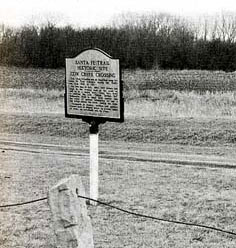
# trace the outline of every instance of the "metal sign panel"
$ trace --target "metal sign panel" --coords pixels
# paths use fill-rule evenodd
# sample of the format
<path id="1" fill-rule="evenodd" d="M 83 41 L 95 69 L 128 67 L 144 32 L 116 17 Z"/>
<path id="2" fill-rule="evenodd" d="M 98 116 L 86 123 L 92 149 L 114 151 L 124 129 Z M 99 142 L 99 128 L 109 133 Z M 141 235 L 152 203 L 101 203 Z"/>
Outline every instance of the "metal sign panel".
<path id="1" fill-rule="evenodd" d="M 84 118 L 95 118 L 104 119 L 110 121 L 116 121 L 123 122 L 123 102 L 121 80 L 120 68 L 118 59 L 114 59 L 110 56 L 101 50 L 95 48 L 93 49 L 88 49 L 81 52 L 74 58 L 66 58 L 66 78 L 65 111 L 67 117 Z"/>

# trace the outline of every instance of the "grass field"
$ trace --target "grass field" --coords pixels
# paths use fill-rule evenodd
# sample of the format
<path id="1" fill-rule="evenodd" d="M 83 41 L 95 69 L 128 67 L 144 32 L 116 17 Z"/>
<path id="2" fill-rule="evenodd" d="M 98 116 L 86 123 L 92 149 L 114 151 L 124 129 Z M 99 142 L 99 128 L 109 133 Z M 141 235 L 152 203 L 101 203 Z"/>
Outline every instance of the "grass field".
<path id="1" fill-rule="evenodd" d="M 142 118 L 156 120 L 165 118 L 169 119 L 176 118 L 218 119 L 216 118 L 236 120 L 236 92 L 217 92 L 213 93 L 207 92 L 203 94 L 198 94 L 195 92 L 182 92 L 171 90 L 162 90 L 156 91 L 152 90 L 142 91 L 137 91 L 133 90 L 131 91 L 125 92 L 126 101 L 125 102 L 125 117 L 129 119 Z M 0 96 L 1 112 L 30 113 L 64 113 L 64 91 L 54 90 L 18 89 L 0 88 Z"/>
<path id="2" fill-rule="evenodd" d="M 236 73 L 215 72 L 201 71 L 145 71 L 141 70 L 129 71 L 125 70 L 122 76 L 124 83 L 125 115 L 128 118 L 143 118 L 148 119 L 171 118 L 213 118 L 236 119 Z M 64 69 L 32 69 L 0 67 L 0 96 L 1 110 L 7 112 L 9 107 L 11 112 L 49 112 L 64 113 L 64 97 L 65 78 Z"/>
<path id="3" fill-rule="evenodd" d="M 204 92 L 208 91 L 212 92 L 221 91 L 219 92 L 236 91 L 236 72 L 210 71 L 186 70 L 142 70 L 139 69 L 135 70 L 122 70 L 122 79 L 124 82 L 124 88 L 126 92 L 133 89 L 138 90 L 157 90 L 162 89 L 184 91 L 193 91 Z M 55 89 L 64 90 L 65 80 L 65 69 L 38 69 L 28 68 L 6 67 L 0 66 L 0 88 L 24 88 L 47 89 Z"/>
<path id="4" fill-rule="evenodd" d="M 236 95 L 231 82 L 235 82 L 234 73 L 227 73 L 218 72 L 217 85 L 224 76 L 230 87 L 216 91 L 199 91 L 145 87 L 150 77 L 154 82 L 158 72 L 154 73 L 139 70 L 134 72 L 124 72 L 125 96 L 125 123 L 106 123 L 101 125 L 99 134 L 101 147 L 110 150 L 114 153 L 123 150 L 134 154 L 139 151 L 157 151 L 163 153 L 213 156 L 235 159 L 236 125 Z M 100 159 L 99 169 L 100 187 L 100 199 L 120 207 L 144 214 L 170 219 L 208 225 L 236 232 L 235 224 L 236 194 L 236 176 L 235 169 L 218 168 L 140 161 L 134 161 L 114 159 Z M 64 70 L 21 69 L 0 67 L 0 139 L 38 143 L 50 143 L 67 146 L 88 147 L 88 125 L 80 120 L 64 118 L 64 93 L 63 88 Z M 88 210 L 91 217 L 94 231 L 95 248 L 124 248 L 148 247 L 153 248 L 181 248 L 185 247 L 196 248 L 236 248 L 236 237 L 194 227 L 181 226 L 136 218 L 120 213 L 107 207 L 98 206 L 94 207 L 89 206 Z M 88 156 L 74 157 L 53 154 L 15 151 L 2 148 L 0 150 L 0 205 L 44 197 L 50 188 L 60 179 L 79 172 L 88 193 L 89 160 Z M 22 207 L 0 209 L 0 248 L 56 248 L 55 237 L 52 230 L 50 212 L 46 201 Z M 203 81 L 211 75 L 210 82 L 214 85 L 213 72 L 203 72 Z M 192 74 L 193 72 L 182 71 L 175 74 Z M 167 72 L 162 71 L 163 75 L 174 75 L 171 71 Z M 199 79 L 199 72 L 194 81 Z"/>

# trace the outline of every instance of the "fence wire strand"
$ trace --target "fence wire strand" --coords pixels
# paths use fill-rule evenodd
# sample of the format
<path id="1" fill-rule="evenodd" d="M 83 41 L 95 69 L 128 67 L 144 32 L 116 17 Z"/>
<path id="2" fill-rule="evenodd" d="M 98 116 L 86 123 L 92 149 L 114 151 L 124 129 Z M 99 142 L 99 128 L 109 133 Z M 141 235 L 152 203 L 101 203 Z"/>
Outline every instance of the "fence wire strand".
<path id="1" fill-rule="evenodd" d="M 137 213 L 127 210 L 123 209 L 101 201 L 92 199 L 88 197 L 80 196 L 82 195 L 76 195 L 80 198 L 85 199 L 91 201 L 97 202 L 99 204 L 104 205 L 117 210 L 128 214 L 133 215 L 137 217 L 142 217 L 148 219 L 156 220 L 158 221 L 172 223 L 182 225 L 198 227 L 212 230 L 217 231 L 228 234 L 236 236 L 236 233 L 218 228 L 210 226 L 205 225 L 179 221 L 174 220 L 170 220 L 162 218 Z"/>
<path id="2" fill-rule="evenodd" d="M 0 208 L 5 208 L 14 207 L 18 206 L 25 205 L 41 201 L 47 200 L 47 197 L 43 197 L 45 198 L 41 198 L 25 202 L 10 204 L 4 205 L 0 205 Z"/>
<path id="3" fill-rule="evenodd" d="M 236 236 L 236 233 L 219 228 L 216 227 L 199 224 L 188 222 L 179 221 L 166 219 L 149 215 L 142 214 L 130 211 L 110 204 L 99 200 L 97 200 L 77 194 L 77 197 L 83 199 L 90 201 L 92 201 L 104 206 L 108 206 L 109 207 L 117 210 L 124 213 L 132 215 L 138 217 L 154 220 L 158 221 L 171 223 L 175 224 L 182 225 L 197 227 L 206 229 L 216 231 L 223 233 L 229 234 L 235 236 Z M 0 208 L 5 208 L 14 207 L 31 204 L 37 202 L 43 201 L 49 199 L 46 197 L 42 197 L 44 198 L 41 198 L 25 202 L 17 203 L 12 204 L 0 205 Z"/>

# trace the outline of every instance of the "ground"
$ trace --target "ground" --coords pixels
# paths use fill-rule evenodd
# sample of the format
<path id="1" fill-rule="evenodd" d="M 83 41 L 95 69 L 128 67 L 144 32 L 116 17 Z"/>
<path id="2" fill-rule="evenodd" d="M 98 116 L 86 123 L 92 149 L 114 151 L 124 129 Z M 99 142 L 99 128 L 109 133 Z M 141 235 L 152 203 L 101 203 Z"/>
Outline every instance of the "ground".
<path id="1" fill-rule="evenodd" d="M 99 199 L 115 206 L 139 213 L 168 219 L 208 225 L 231 231 L 234 231 L 236 199 L 235 148 L 231 146 L 216 146 L 212 147 L 170 144 L 160 144 L 141 142 L 116 141 L 109 139 L 100 142 L 99 179 Z M 21 133 L 2 133 L 0 137 L 1 185 L 1 205 L 45 197 L 49 189 L 62 178 L 78 172 L 81 177 L 88 193 L 89 164 L 88 147 L 88 137 L 77 137 L 55 136 L 49 131 L 45 135 L 32 131 Z M 230 247 L 235 247 L 236 241 L 234 236 L 198 228 L 154 221 L 127 215 L 111 208 L 98 205 L 97 207 L 88 206 L 89 214 L 92 220 L 95 247 Z M 0 218 L 2 224 L 0 230 L 0 246 L 6 248 L 15 247 L 56 247 L 56 243 L 51 220 L 51 215 L 47 201 L 43 201 L 24 206 L 1 209 Z M 56 127 L 48 125 L 48 130 Z M 76 124 L 85 127 L 85 123 Z"/>
<path id="2" fill-rule="evenodd" d="M 125 103 L 125 123 L 106 123 L 99 126 L 99 200 L 127 210 L 142 214 L 154 216 L 166 219 L 206 225 L 235 232 L 236 186 L 236 151 L 235 92 L 200 95 L 195 93 L 171 91 L 140 92 L 132 90 L 125 92 L 129 99 Z M 80 120 L 64 118 L 63 90 L 45 90 L 30 88 L 36 81 L 39 89 L 42 82 L 47 86 L 47 75 L 51 75 L 55 78 L 53 87 L 57 84 L 58 71 L 44 71 L 17 69 L 19 73 L 24 72 L 24 76 L 17 76 L 16 69 L 7 71 L 1 70 L 8 78 L 3 80 L 5 89 L 0 89 L 0 183 L 1 190 L 0 205 L 23 202 L 47 196 L 48 190 L 61 179 L 73 174 L 80 174 L 88 195 L 89 188 L 89 125 Z M 234 248 L 236 244 L 236 236 L 211 230 L 135 217 L 101 205 L 88 207 L 88 212 L 92 220 L 95 248 L 147 247 L 152 248 L 181 248 L 185 247 L 196 248 Z M 0 208 L 0 248 L 56 248 L 56 241 L 53 229 L 51 215 L 48 204 L 46 200 L 22 206 Z M 21 89 L 7 89 L 8 80 L 10 85 Z M 60 69 L 61 81 L 64 75 Z M 26 88 L 21 88 L 26 81 Z M 140 94 L 139 100 L 134 99 Z"/>

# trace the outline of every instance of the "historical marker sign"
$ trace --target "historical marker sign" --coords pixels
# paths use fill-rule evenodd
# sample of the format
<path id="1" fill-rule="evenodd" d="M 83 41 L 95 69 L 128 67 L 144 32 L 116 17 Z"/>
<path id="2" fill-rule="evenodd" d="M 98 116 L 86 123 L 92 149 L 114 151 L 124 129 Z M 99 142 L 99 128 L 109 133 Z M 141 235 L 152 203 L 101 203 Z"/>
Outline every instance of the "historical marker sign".
<path id="1" fill-rule="evenodd" d="M 119 60 L 113 58 L 100 49 L 95 48 L 93 49 L 87 49 L 81 52 L 75 57 L 66 59 L 66 81 L 65 104 L 65 113 L 66 117 L 70 117 L 81 118 L 90 124 L 90 197 L 96 200 L 98 199 L 98 125 L 107 121 L 114 121 L 123 122 L 124 118 L 124 109 L 122 93 L 121 77 Z M 93 200 L 91 203 L 96 204 Z"/>
<path id="2" fill-rule="evenodd" d="M 74 58 L 66 58 L 66 117 L 88 118 L 101 119 L 111 121 L 116 121 L 123 122 L 123 102 L 119 60 L 113 58 L 101 50 L 96 48 L 84 50 Z"/>

